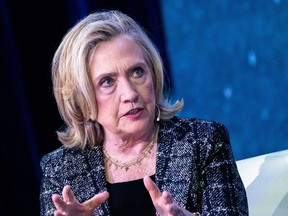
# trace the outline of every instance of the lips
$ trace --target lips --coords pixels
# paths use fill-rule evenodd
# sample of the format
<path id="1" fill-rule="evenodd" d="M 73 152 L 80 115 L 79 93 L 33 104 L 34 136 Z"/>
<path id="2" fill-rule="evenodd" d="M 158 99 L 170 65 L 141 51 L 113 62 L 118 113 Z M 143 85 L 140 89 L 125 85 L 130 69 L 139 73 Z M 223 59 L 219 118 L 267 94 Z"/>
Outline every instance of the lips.
<path id="1" fill-rule="evenodd" d="M 135 108 L 128 111 L 128 112 L 123 115 L 127 117 L 129 118 L 134 119 L 135 119 L 139 118 L 142 114 L 143 110 L 143 108 Z"/>
<path id="2" fill-rule="evenodd" d="M 133 109 L 126 113 L 125 115 L 134 115 L 141 111 L 142 110 L 144 109 L 140 108 L 136 108 L 134 109 Z"/>

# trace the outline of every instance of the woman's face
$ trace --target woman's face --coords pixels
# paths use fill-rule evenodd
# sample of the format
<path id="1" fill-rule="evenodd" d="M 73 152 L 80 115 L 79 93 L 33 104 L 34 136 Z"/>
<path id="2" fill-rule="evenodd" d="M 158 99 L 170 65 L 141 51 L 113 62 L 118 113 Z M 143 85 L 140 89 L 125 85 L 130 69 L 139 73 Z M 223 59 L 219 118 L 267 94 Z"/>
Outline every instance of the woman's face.
<path id="1" fill-rule="evenodd" d="M 132 135 L 143 136 L 145 130 L 152 128 L 155 115 L 155 99 L 151 68 L 150 68 L 145 60 L 143 52 L 133 39 L 122 35 L 115 38 L 109 41 L 101 42 L 97 47 L 92 57 L 90 66 L 92 79 L 96 94 L 96 98 L 98 106 L 98 115 L 96 120 L 103 126 L 105 133 L 121 135 Z"/>

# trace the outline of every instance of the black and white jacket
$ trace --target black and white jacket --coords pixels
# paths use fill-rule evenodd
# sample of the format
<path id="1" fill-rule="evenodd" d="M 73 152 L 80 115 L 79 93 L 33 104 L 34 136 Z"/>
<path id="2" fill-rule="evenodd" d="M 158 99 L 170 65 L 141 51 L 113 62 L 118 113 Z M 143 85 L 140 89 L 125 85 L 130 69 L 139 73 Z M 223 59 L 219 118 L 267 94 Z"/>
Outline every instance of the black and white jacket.
<path id="1" fill-rule="evenodd" d="M 203 215 L 225 215 L 229 216 L 248 215 L 248 210 L 246 192 L 243 184 L 238 172 L 231 148 L 229 135 L 227 130 L 224 125 L 216 122 L 197 119 L 173 117 L 172 119 L 161 121 L 158 137 L 156 170 L 155 181 L 161 191 L 166 190 L 170 192 L 177 203 L 184 208 L 192 212 L 199 212 Z M 41 216 L 53 215 L 55 208 L 51 198 L 54 193 L 61 194 L 62 190 L 65 185 L 70 185 L 75 195 L 80 203 L 85 201 L 100 192 L 106 190 L 105 172 L 102 146 L 98 146 L 93 148 L 86 148 L 85 150 L 61 147 L 54 151 L 44 156 L 41 161 L 41 166 L 43 173 L 40 195 Z M 107 201 L 96 209 L 93 215 L 110 215 L 108 202 Z"/>

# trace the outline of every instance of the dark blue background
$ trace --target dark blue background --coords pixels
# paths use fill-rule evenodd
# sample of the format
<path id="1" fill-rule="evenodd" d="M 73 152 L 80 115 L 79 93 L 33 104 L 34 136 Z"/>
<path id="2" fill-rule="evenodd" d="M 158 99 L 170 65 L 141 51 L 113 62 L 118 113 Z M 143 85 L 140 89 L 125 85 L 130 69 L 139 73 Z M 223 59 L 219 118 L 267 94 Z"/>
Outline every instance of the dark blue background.
<path id="1" fill-rule="evenodd" d="M 173 90 L 170 100 L 185 99 L 185 106 L 180 116 L 192 116 L 219 121 L 225 124 L 230 132 L 232 146 L 237 160 L 281 150 L 288 149 L 288 58 L 288 1 L 256 0 L 244 0 L 240 1 L 232 0 L 206 1 L 162 0 L 162 9 L 166 42 L 171 70 L 171 79 Z"/>

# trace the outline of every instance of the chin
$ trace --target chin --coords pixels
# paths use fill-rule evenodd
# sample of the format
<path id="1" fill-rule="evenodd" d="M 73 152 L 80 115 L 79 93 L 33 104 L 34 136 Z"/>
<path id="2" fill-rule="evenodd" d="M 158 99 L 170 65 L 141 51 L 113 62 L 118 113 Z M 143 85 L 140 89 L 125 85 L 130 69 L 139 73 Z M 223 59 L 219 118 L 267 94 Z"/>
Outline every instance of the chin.
<path id="1" fill-rule="evenodd" d="M 153 127 L 153 122 L 149 121 L 145 120 L 147 121 L 135 121 L 131 122 L 127 125 L 126 126 L 126 131 L 131 133 L 135 132 L 139 133 L 140 132 L 144 132 L 148 129 L 152 127 Z"/>

